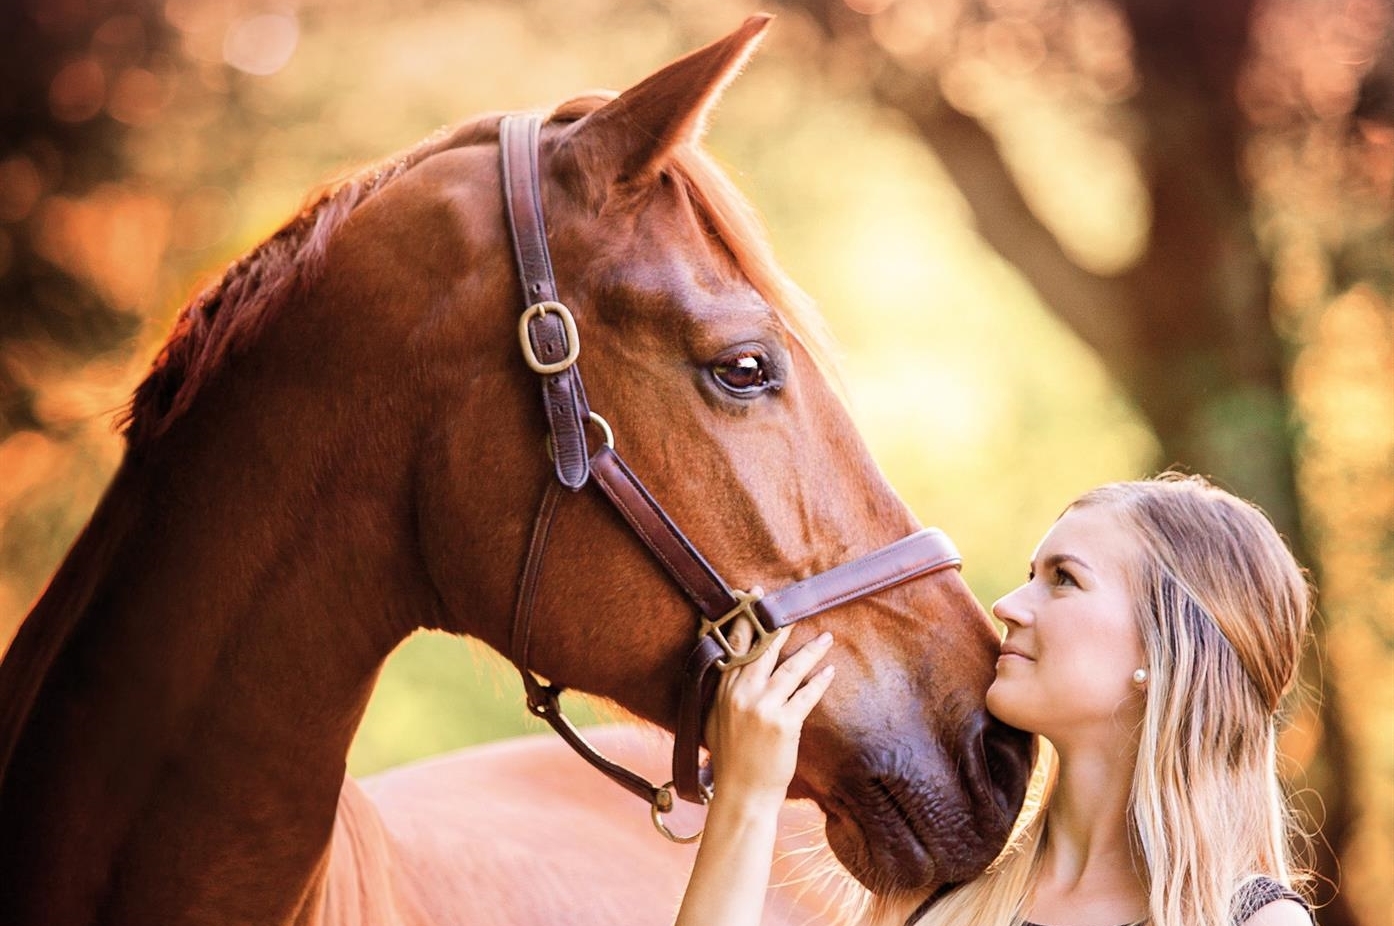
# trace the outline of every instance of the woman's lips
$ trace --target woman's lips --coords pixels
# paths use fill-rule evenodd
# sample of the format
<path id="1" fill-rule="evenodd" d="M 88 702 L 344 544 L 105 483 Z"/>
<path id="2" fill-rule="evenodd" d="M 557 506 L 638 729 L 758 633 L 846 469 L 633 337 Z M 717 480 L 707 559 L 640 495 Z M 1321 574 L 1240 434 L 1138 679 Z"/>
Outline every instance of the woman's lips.
<path id="1" fill-rule="evenodd" d="M 1009 644 L 1005 644 L 1001 649 L 999 660 L 1010 658 L 1016 658 L 1028 661 L 1032 661 L 1032 657 L 1016 646 Z"/>

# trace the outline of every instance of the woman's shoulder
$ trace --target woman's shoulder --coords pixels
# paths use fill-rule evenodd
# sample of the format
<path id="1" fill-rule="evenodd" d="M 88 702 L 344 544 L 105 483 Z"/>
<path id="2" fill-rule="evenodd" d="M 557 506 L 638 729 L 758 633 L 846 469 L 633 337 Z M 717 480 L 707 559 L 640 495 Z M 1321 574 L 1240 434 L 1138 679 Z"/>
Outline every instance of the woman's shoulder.
<path id="1" fill-rule="evenodd" d="M 1235 913 L 1233 919 L 1234 926 L 1309 926 L 1313 921 L 1310 909 L 1305 900 L 1297 893 L 1273 878 L 1261 876 L 1246 881 L 1240 888 L 1235 900 Z"/>

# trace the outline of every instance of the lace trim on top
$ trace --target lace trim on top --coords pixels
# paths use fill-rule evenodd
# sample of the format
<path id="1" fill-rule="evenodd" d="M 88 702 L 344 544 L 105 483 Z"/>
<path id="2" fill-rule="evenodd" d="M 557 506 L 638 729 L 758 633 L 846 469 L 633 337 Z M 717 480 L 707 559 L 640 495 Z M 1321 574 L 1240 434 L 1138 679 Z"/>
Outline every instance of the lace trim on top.
<path id="1" fill-rule="evenodd" d="M 1278 881 L 1264 875 L 1245 882 L 1235 900 L 1232 922 L 1235 926 L 1241 926 L 1262 908 L 1273 902 L 1281 900 L 1289 900 L 1299 903 L 1311 917 L 1311 909 L 1303 897 Z"/>

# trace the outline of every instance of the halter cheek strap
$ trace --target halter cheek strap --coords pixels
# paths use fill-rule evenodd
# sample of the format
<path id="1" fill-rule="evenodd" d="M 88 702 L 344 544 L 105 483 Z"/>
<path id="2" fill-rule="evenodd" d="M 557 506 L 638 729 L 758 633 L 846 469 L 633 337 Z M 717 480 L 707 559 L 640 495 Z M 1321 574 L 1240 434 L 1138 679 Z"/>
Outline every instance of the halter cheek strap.
<path id="1" fill-rule="evenodd" d="M 511 658 L 522 674 L 530 711 L 548 722 L 581 756 L 613 780 L 651 804 L 656 825 L 669 839 L 691 841 L 668 830 L 661 817 L 673 807 L 673 789 L 685 800 L 703 804 L 711 794 L 710 766 L 700 761 L 704 719 L 720 670 L 755 659 L 778 630 L 834 607 L 961 563 L 952 541 L 941 530 L 925 529 L 862 557 L 771 593 L 731 588 L 710 565 L 615 450 L 608 424 L 588 408 L 578 368 L 579 336 L 572 313 L 559 299 L 545 236 L 538 157 L 541 118 L 535 114 L 505 115 L 499 130 L 506 212 L 526 308 L 519 320 L 520 345 L 526 364 L 540 376 L 557 480 L 549 483 L 536 516 L 518 592 L 510 643 Z M 529 647 L 533 612 L 561 487 L 577 492 L 590 481 L 596 485 L 700 614 L 694 647 L 684 665 L 674 747 L 672 781 L 660 787 L 601 755 L 565 716 L 558 701 L 562 688 L 542 682 L 529 670 Z M 737 653 L 727 637 L 729 624 L 743 616 L 749 619 L 757 637 L 748 651 Z M 592 453 L 586 439 L 586 422 L 597 421 L 606 433 L 606 442 Z"/>
<path id="2" fill-rule="evenodd" d="M 588 455 L 585 432 L 589 409 L 575 362 L 579 354 L 579 338 L 570 311 L 559 300 L 546 239 L 537 158 L 540 116 L 506 116 L 500 126 L 505 204 L 526 308 L 520 319 L 520 340 L 526 363 L 540 375 L 558 482 L 572 491 L 580 489 L 588 480 Z"/>

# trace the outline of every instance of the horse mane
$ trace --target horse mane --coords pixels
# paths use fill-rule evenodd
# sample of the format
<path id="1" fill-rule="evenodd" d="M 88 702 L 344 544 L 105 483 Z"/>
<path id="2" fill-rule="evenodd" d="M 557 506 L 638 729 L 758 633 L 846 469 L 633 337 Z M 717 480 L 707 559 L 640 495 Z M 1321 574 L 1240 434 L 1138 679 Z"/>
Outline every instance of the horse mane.
<path id="1" fill-rule="evenodd" d="M 137 450 L 162 434 L 191 405 L 199 391 L 228 356 L 251 343 L 271 318 L 314 285 L 322 274 L 328 244 L 357 206 L 416 164 L 439 151 L 480 140 L 496 127 L 497 116 L 473 120 L 450 130 L 440 130 L 400 154 L 358 170 L 312 194 L 297 215 L 259 245 L 231 264 L 219 280 L 199 293 L 181 310 L 168 338 L 115 424 L 125 435 L 128 449 Z"/>
<path id="2" fill-rule="evenodd" d="M 436 152 L 496 135 L 497 116 L 485 117 L 434 134 L 394 158 L 360 170 L 325 189 L 275 234 L 231 265 L 219 280 L 185 306 L 166 342 L 119 419 L 130 451 L 136 452 L 159 435 L 191 405 L 197 393 L 229 353 L 246 346 L 271 316 L 312 285 L 321 272 L 328 242 L 356 206 L 411 167 Z M 14 637 L 0 664 L 0 786 L 46 675 L 67 644 L 97 589 L 97 584 L 125 534 L 139 515 L 139 502 L 116 488 L 131 473 L 124 462 L 94 513 Z"/>
<path id="3" fill-rule="evenodd" d="M 116 422 L 131 450 L 139 450 L 162 433 L 191 406 L 198 392 L 229 355 L 251 343 L 267 322 L 320 278 L 329 241 L 358 205 L 416 164 L 438 151 L 496 138 L 498 116 L 485 116 L 433 134 L 397 156 L 360 170 L 314 194 L 300 212 L 275 233 L 229 266 L 220 280 L 202 291 L 182 309 L 168 338 Z M 678 146 L 668 168 L 684 187 L 699 217 L 709 224 L 739 269 L 780 317 L 794 338 L 803 345 L 823 374 L 837 384 L 831 337 L 811 298 L 777 265 L 760 216 L 710 157 L 695 145 Z M 562 104 L 549 118 L 560 122 L 574 121 L 612 98 L 613 94 L 591 93 Z"/>
<path id="4" fill-rule="evenodd" d="M 325 253 L 331 237 L 360 203 L 427 156 L 457 143 L 490 120 L 482 118 L 450 132 L 438 132 L 392 159 L 360 170 L 312 196 L 298 214 L 266 240 L 229 266 L 219 281 L 202 291 L 181 311 L 171 333 L 117 421 L 130 451 L 136 454 L 190 407 L 197 393 L 229 354 L 247 345 L 272 316 L 313 284 L 323 270 Z M 0 665 L 0 787 L 45 677 L 68 643 L 97 590 L 96 585 L 124 535 L 138 515 L 138 503 L 115 488 L 130 472 L 124 462 L 93 514 L 11 642 Z"/>

